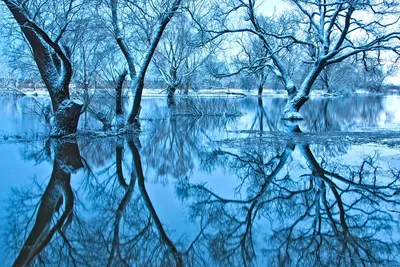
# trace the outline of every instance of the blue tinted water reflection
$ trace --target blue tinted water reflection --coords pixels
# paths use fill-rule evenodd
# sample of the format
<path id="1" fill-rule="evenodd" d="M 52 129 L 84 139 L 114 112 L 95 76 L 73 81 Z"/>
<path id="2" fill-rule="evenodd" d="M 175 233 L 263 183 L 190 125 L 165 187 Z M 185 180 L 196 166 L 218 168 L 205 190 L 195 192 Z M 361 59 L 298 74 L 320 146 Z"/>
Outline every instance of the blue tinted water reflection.
<path id="1" fill-rule="evenodd" d="M 400 103 L 400 96 L 347 96 L 331 98 L 312 98 L 305 105 L 301 112 L 306 120 L 300 122 L 301 129 L 306 132 L 337 131 L 351 131 L 375 128 L 397 128 L 400 121 L 400 114 L 397 109 Z M 285 98 L 272 98 L 268 97 L 262 98 L 249 97 L 247 98 L 203 98 L 201 107 L 207 109 L 219 108 L 223 109 L 230 106 L 234 113 L 239 113 L 243 115 L 235 121 L 235 124 L 229 126 L 228 130 L 284 131 L 284 126 L 281 117 L 286 100 Z M 41 105 L 48 102 L 47 98 L 41 97 L 0 96 L 2 116 L 0 118 L 0 135 L 15 135 L 28 136 L 45 133 L 44 120 L 38 115 L 43 108 Z M 163 98 L 144 98 L 141 116 L 144 120 L 164 119 L 168 117 L 171 112 L 167 107 L 167 101 Z M 110 119 L 112 121 L 113 99 L 109 97 L 94 97 L 91 103 L 93 110 L 99 109 L 106 114 L 110 113 Z M 88 111 L 80 119 L 80 129 L 102 129 L 101 123 L 93 118 Z M 131 102 L 127 101 L 124 107 L 128 110 Z"/>
<path id="2" fill-rule="evenodd" d="M 260 103 L 257 98 L 231 99 L 244 115 L 240 117 L 215 117 L 165 116 L 171 112 L 162 98 L 149 99 L 142 112 L 144 130 L 139 137 L 101 138 L 82 138 L 65 141 L 47 140 L 23 143 L 6 140 L 0 145 L 3 159 L 0 171 L 2 204 L 0 209 L 1 223 L 2 257 L 6 266 L 25 263 L 51 265 L 105 266 L 136 265 L 140 266 L 257 265 L 333 265 L 354 264 L 358 265 L 399 264 L 397 256 L 400 244 L 399 230 L 400 184 L 398 178 L 400 167 L 400 151 L 397 139 L 393 137 L 390 147 L 372 139 L 351 138 L 323 133 L 307 136 L 299 132 L 355 131 L 385 129 L 395 130 L 398 117 L 393 105 L 398 98 L 363 98 L 316 99 L 303 109 L 305 120 L 297 125 L 282 122 L 279 116 L 285 100 L 266 98 Z M 21 126 L 11 125 L 3 131 L 9 134 L 20 133 Z M 22 125 L 24 115 L 19 115 L 14 122 Z M 214 99 L 208 99 L 210 105 L 221 105 Z M 269 135 L 268 131 L 275 131 L 277 135 Z"/>

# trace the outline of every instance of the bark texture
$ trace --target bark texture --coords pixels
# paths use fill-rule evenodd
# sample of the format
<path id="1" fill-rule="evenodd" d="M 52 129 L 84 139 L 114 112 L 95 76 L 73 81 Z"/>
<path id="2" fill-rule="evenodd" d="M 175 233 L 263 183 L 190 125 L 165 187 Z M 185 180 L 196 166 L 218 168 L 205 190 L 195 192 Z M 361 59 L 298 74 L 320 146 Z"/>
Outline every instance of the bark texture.
<path id="1" fill-rule="evenodd" d="M 75 100 L 64 100 L 61 104 L 56 112 L 55 111 L 51 135 L 53 137 L 59 137 L 74 133 L 77 131 L 78 122 L 81 111 L 83 106 L 82 102 Z"/>
<path id="2" fill-rule="evenodd" d="M 128 73 L 126 70 L 121 74 L 119 76 L 117 82 L 116 89 L 115 87 L 116 93 L 116 125 L 117 129 L 122 128 L 124 123 L 123 118 L 124 114 L 123 103 L 122 94 L 123 84 Z"/>
<path id="3" fill-rule="evenodd" d="M 258 96 L 262 96 L 264 88 L 264 84 L 260 84 L 258 88 Z"/>

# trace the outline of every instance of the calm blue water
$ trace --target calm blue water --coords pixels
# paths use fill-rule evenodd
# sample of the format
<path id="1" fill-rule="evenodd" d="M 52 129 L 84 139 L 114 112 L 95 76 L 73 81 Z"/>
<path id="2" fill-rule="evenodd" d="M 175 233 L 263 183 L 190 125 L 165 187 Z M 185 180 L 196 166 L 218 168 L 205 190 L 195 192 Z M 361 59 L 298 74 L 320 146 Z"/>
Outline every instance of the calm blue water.
<path id="1" fill-rule="evenodd" d="M 178 111 L 168 108 L 165 98 L 145 98 L 141 114 L 143 130 L 138 137 L 82 137 L 62 141 L 45 139 L 47 129 L 34 110 L 35 102 L 30 98 L 1 97 L 0 138 L 0 200 L 0 261 L 5 266 L 25 264 L 51 266 L 225 266 L 364 265 L 399 265 L 400 193 L 400 141 L 397 137 L 400 127 L 399 98 L 395 96 L 383 97 L 314 98 L 301 110 L 305 120 L 295 124 L 284 123 L 280 118 L 286 100 L 281 98 L 217 98 L 197 99 L 195 104 L 206 114 L 210 110 L 218 110 L 218 116 L 177 116 Z M 101 129 L 102 125 L 89 114 L 81 117 L 80 129 Z"/>

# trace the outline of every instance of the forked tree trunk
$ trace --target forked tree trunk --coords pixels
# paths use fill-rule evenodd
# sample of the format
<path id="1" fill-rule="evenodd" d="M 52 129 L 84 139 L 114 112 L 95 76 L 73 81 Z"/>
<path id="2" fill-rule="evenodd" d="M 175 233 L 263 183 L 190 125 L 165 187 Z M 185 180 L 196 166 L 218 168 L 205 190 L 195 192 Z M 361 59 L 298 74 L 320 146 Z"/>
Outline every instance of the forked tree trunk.
<path id="1" fill-rule="evenodd" d="M 116 148 L 116 172 L 118 181 L 120 185 L 125 191 L 124 195 L 118 205 L 115 215 L 112 244 L 110 251 L 110 256 L 108 260 L 107 266 L 115 266 L 115 256 L 119 254 L 121 244 L 120 240 L 121 234 L 121 221 L 123 221 L 123 216 L 128 205 L 132 197 L 134 191 L 136 179 L 136 175 L 131 175 L 129 185 L 125 180 L 123 172 L 123 151 L 124 147 L 123 140 L 118 138 Z"/>
<path id="2" fill-rule="evenodd" d="M 127 120 L 127 123 L 136 127 L 140 126 L 138 119 L 141 108 L 141 102 L 144 85 L 144 81 L 146 73 L 155 51 L 166 27 L 180 6 L 182 0 L 175 0 L 171 3 L 171 7 L 167 10 L 165 12 L 156 31 L 155 35 L 151 41 L 137 75 L 136 74 L 133 57 L 133 53 L 129 49 L 124 40 L 118 25 L 119 21 L 118 14 L 118 0 L 111 0 L 112 23 L 115 36 L 117 43 L 123 54 L 128 64 L 130 76 L 133 82 L 132 88 L 132 92 L 134 99 L 132 108 Z"/>
<path id="3" fill-rule="evenodd" d="M 175 266 L 181 267 L 183 264 L 182 253 L 178 250 L 176 246 L 167 234 L 161 221 L 153 205 L 145 185 L 145 178 L 143 172 L 142 164 L 140 154 L 137 146 L 133 140 L 128 140 L 128 144 L 131 151 L 136 173 L 134 174 L 137 178 L 139 191 L 140 191 L 143 200 L 154 223 L 162 241 L 167 247 L 169 252 L 175 260 Z M 140 143 L 139 139 L 136 140 Z"/>

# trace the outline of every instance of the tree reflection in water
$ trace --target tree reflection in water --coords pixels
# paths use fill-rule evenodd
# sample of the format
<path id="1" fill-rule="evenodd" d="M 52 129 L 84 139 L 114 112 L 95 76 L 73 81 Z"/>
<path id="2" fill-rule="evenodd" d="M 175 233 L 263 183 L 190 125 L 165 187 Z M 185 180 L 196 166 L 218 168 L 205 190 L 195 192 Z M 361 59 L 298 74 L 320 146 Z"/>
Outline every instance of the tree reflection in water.
<path id="1" fill-rule="evenodd" d="M 398 194 L 400 188 L 399 171 L 392 167 L 377 153 L 368 153 L 358 160 L 347 157 L 358 148 L 340 141 L 327 143 L 319 142 L 301 133 L 299 125 L 287 125 L 279 140 L 264 133 L 263 129 L 277 131 L 275 117 L 261 102 L 252 127 L 260 133 L 241 140 L 212 142 L 225 136 L 230 123 L 224 119 L 173 118 L 156 123 L 153 128 L 137 137 L 90 140 L 79 140 L 79 150 L 76 140 L 65 142 L 53 142 L 53 173 L 44 187 L 34 179 L 31 186 L 14 189 L 7 213 L 8 228 L 7 243 L 17 265 L 136 266 L 177 266 L 230 265 L 235 266 L 264 265 L 364 265 L 399 264 L 398 212 L 400 206 Z M 167 180 L 165 187 L 172 186 L 184 209 L 184 214 L 192 232 L 189 236 L 176 226 L 171 228 L 166 222 L 148 189 L 150 181 L 159 183 L 159 176 Z M 51 150 L 49 141 L 39 153 L 24 153 L 25 157 L 39 162 L 49 160 Z M 224 171 L 230 176 L 226 188 L 212 187 L 212 180 Z M 86 173 L 79 172 L 71 178 L 71 174 L 84 166 Z M 214 129 L 224 132 L 218 135 Z"/>
<path id="2" fill-rule="evenodd" d="M 154 180 L 168 181 L 168 178 L 181 178 L 192 175 L 199 156 L 208 144 L 216 135 L 226 133 L 228 125 L 235 123 L 237 117 L 227 117 L 229 118 L 219 117 L 215 118 L 211 117 L 187 117 L 177 118 L 173 117 L 167 120 L 162 120 L 153 124 L 149 131 L 142 139 L 144 144 L 141 153 L 145 160 L 145 166 L 155 170 Z"/>
<path id="3" fill-rule="evenodd" d="M 71 173 L 75 172 L 83 166 L 76 141 L 54 141 L 53 145 L 55 151 L 53 169 L 50 179 L 39 201 L 34 207 L 34 215 L 24 222 L 19 221 L 18 213 L 25 208 L 20 206 L 27 202 L 26 197 L 32 195 L 28 190 L 25 194 L 15 194 L 13 201 L 14 206 L 10 206 L 10 219 L 14 219 L 18 222 L 22 223 L 23 227 L 21 230 L 26 233 L 27 236 L 24 241 L 21 249 L 14 263 L 14 266 L 21 266 L 28 265 L 37 257 L 37 262 L 45 262 L 47 257 L 51 257 L 51 255 L 44 256 L 41 252 L 49 244 L 56 233 L 60 236 L 58 237 L 63 240 L 67 250 L 73 249 L 70 244 L 66 236 L 65 232 L 73 218 L 73 212 L 75 199 L 73 191 L 71 187 Z M 11 227 L 10 235 L 14 235 L 19 240 L 20 238 L 19 233 L 11 230 L 17 230 L 21 225 L 15 225 L 15 227 Z M 47 141 L 44 151 L 47 150 L 49 143 Z M 69 258 L 74 263 L 74 257 Z M 19 200 L 21 204 L 18 205 Z"/>
<path id="4" fill-rule="evenodd" d="M 235 153 L 221 149 L 208 153 L 203 160 L 204 167 L 210 169 L 223 166 L 238 176 L 239 180 L 235 198 L 225 198 L 203 184 L 194 184 L 187 180 L 181 180 L 179 187 L 180 195 L 191 201 L 191 214 L 209 225 L 209 229 L 203 229 L 203 241 L 209 245 L 210 254 L 225 265 L 247 265 L 253 262 L 266 262 L 274 266 L 309 265 L 358 265 L 397 264 L 400 241 L 390 237 L 399 227 L 397 210 L 400 204 L 397 194 L 400 187 L 399 171 L 387 168 L 380 160 L 378 154 L 372 157 L 366 156 L 359 165 L 345 164 L 339 159 L 322 154 L 318 162 L 308 142 L 290 143 L 283 146 L 275 146 L 276 150 L 271 149 L 275 144 L 267 147 L 257 144 L 251 151 L 249 145 Z M 291 126 L 290 131 L 298 131 L 299 127 Z M 299 153 L 294 155 L 295 147 Z"/>
<path id="5" fill-rule="evenodd" d="M 304 120 L 300 122 L 300 126 L 308 132 L 319 132 L 348 131 L 365 127 L 369 128 L 373 127 L 377 127 L 382 116 L 390 118 L 396 114 L 385 111 L 383 98 L 370 96 L 361 97 L 347 96 L 335 98 L 312 98 L 309 102 L 304 105 L 302 112 Z M 263 131 L 285 131 L 285 126 L 281 119 L 281 115 L 287 99 L 281 98 L 259 98 L 247 100 L 243 102 L 245 111 L 252 115 L 249 119 L 251 123 L 249 130 L 261 135 Z"/>

